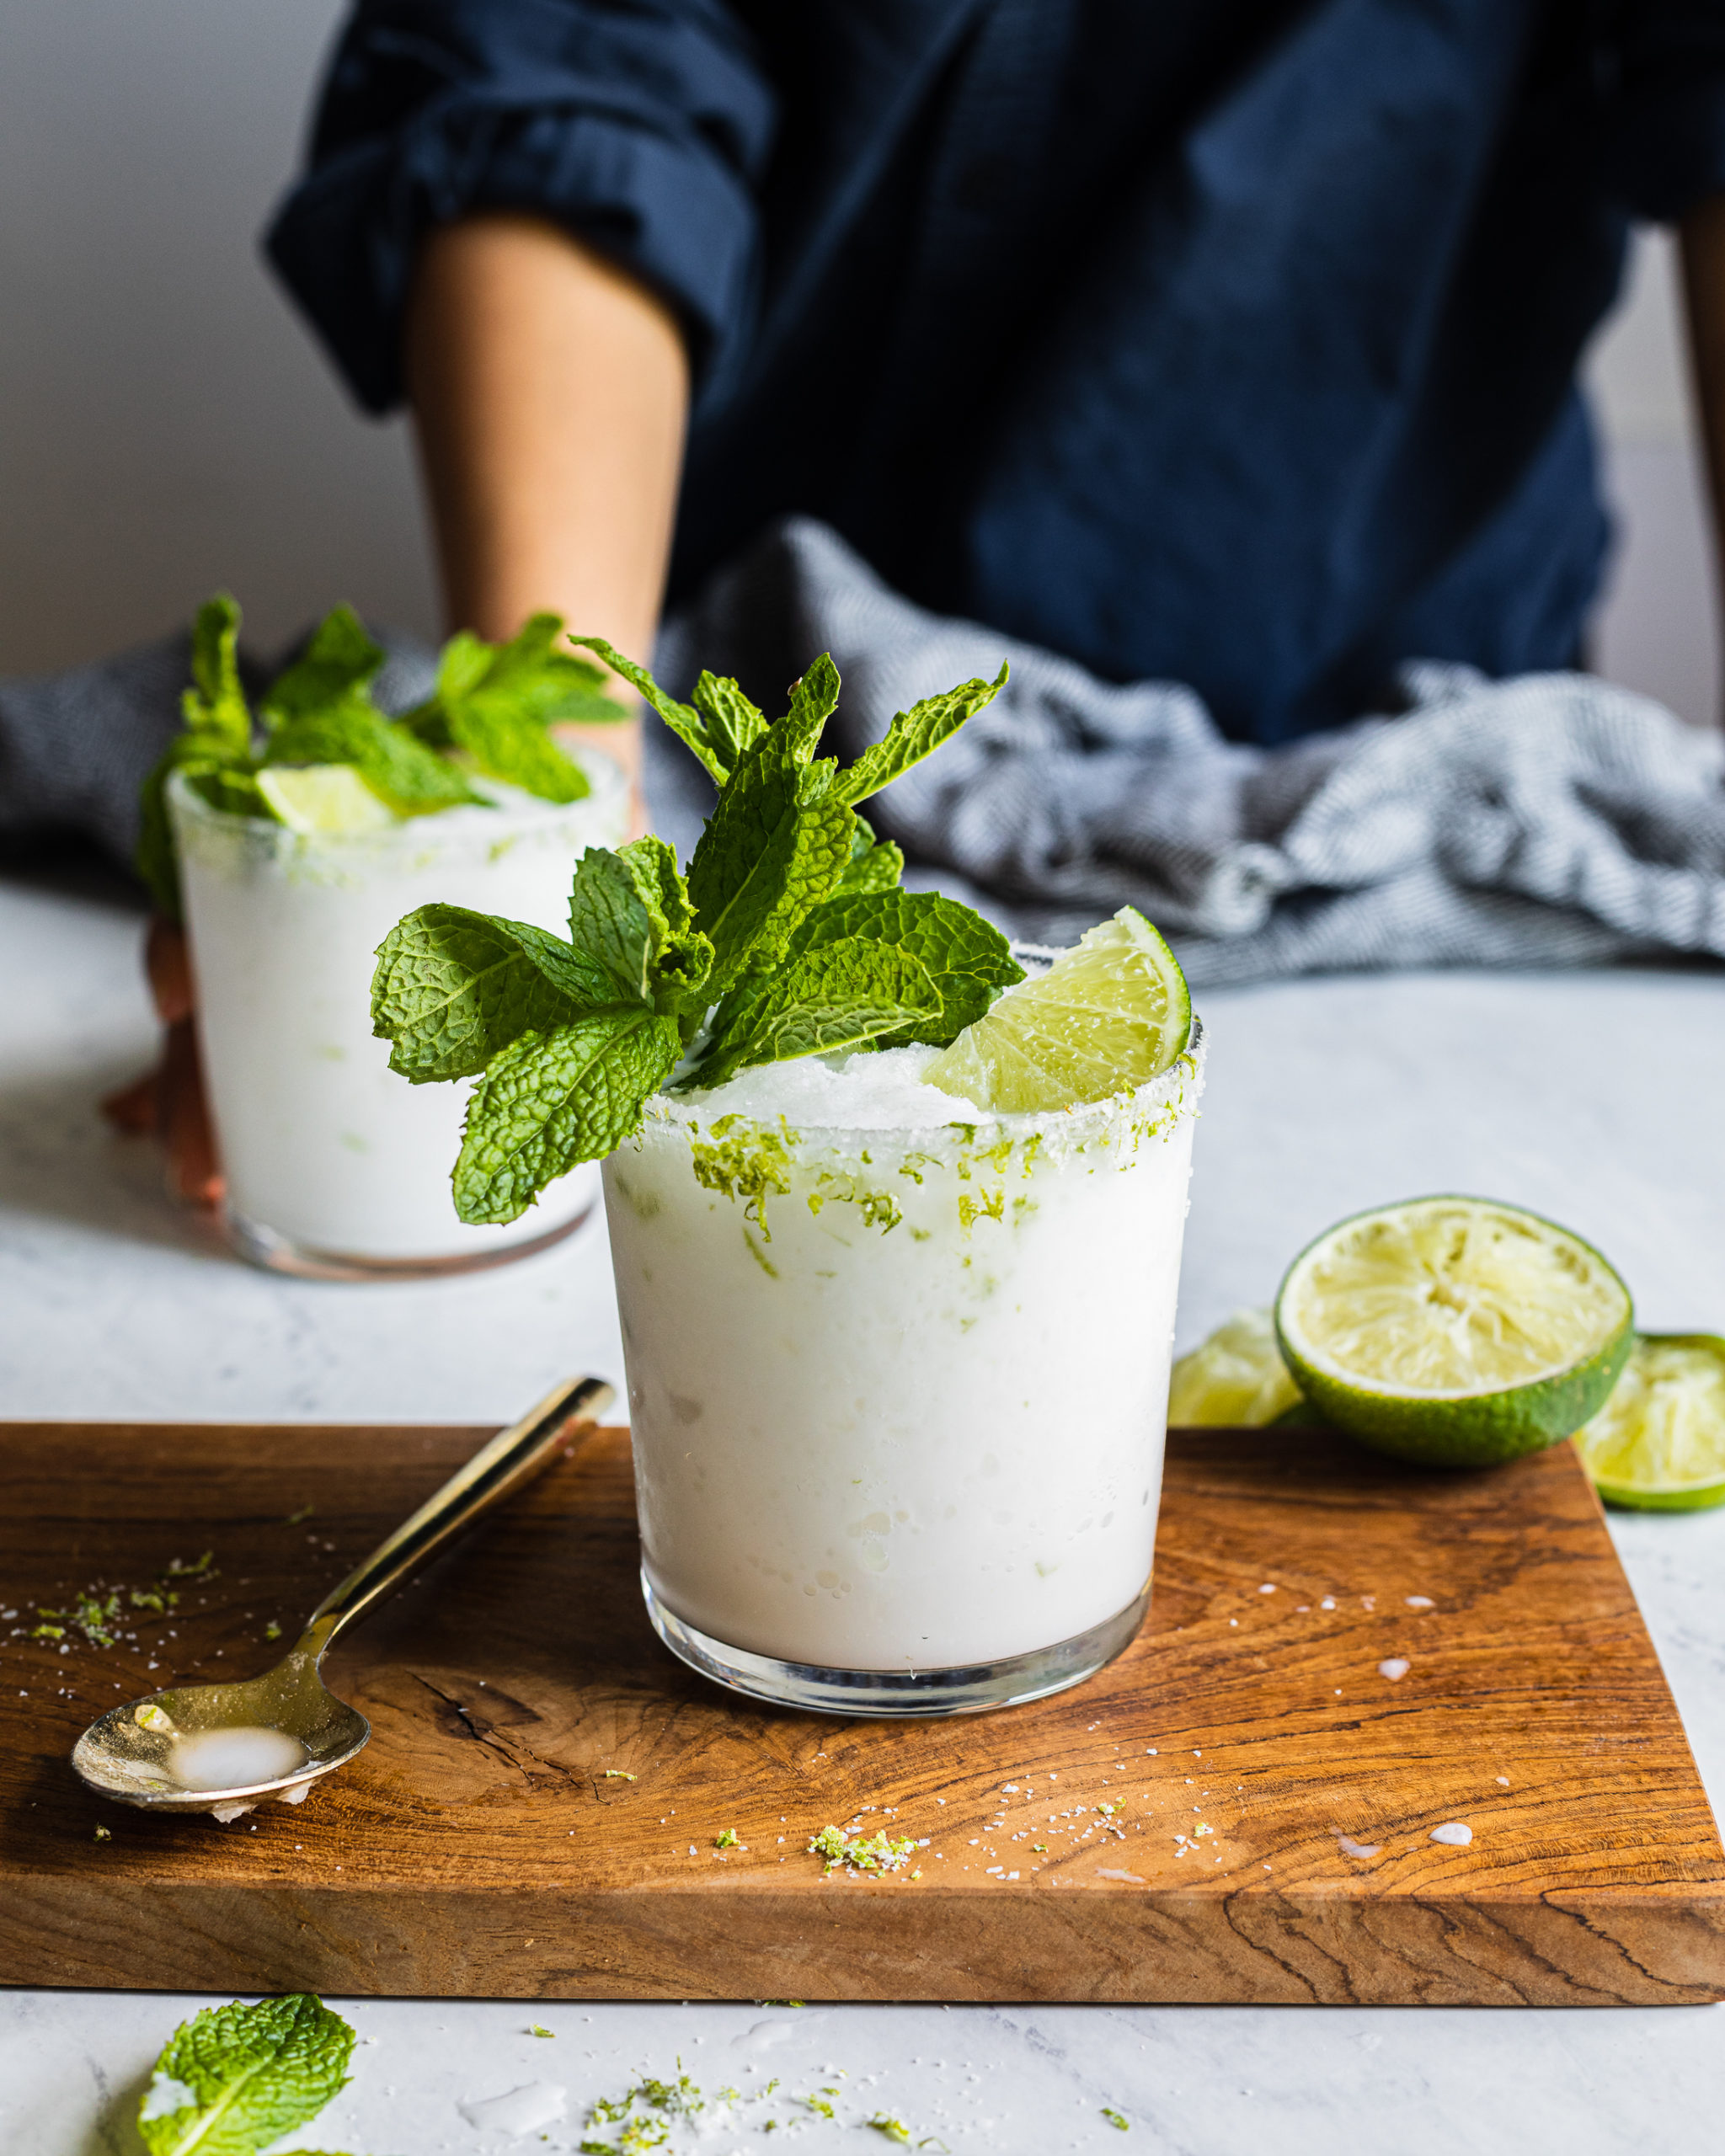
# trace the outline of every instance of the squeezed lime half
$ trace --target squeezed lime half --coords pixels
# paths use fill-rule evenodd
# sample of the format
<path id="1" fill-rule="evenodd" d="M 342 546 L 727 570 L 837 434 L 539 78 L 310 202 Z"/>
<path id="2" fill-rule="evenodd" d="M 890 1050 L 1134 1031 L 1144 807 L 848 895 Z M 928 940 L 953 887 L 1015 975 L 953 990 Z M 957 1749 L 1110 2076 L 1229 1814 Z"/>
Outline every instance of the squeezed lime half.
<path id="1" fill-rule="evenodd" d="M 1280 1287 L 1274 1313 L 1278 1338 L 1295 1384 L 1325 1420 L 1375 1449 L 1416 1461 L 1461 1467 L 1493 1465 L 1541 1449 L 1576 1431 L 1602 1407 L 1631 1351 L 1632 1310 L 1627 1288 L 1603 1257 L 1575 1234 L 1538 1215 L 1499 1203 L 1460 1195 L 1415 1199 L 1357 1215 L 1328 1230 L 1295 1261 Z"/>
<path id="2" fill-rule="evenodd" d="M 1575 1434 L 1576 1448 L 1586 1470 L 1605 1502 L 1626 1508 L 1691 1512 L 1725 1504 L 1725 1338 L 1712 1334 L 1637 1336 L 1626 1364 L 1605 1405 Z"/>
<path id="3" fill-rule="evenodd" d="M 1189 1043 L 1192 1023 L 1190 998 L 1182 971 L 1162 937 L 1136 909 L 1128 906 L 1087 932 L 1045 971 L 1006 991 L 985 1016 L 964 1030 L 922 1073 L 923 1081 L 1002 1113 L 1049 1112 L 1131 1092 L 1167 1070 Z"/>

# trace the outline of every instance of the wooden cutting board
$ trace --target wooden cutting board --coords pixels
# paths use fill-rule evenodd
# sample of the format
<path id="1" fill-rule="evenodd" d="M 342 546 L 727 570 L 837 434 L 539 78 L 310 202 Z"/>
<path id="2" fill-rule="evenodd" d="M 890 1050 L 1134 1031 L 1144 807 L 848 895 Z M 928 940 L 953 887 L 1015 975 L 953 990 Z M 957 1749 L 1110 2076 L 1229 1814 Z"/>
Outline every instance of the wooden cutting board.
<path id="1" fill-rule="evenodd" d="M 177 1678 L 254 1672 L 339 1575 L 488 1434 L 475 1428 L 0 1425 L 0 1588 L 10 1617 L 0 1629 L 0 1979 L 33 1985 L 521 1997 L 1596 2004 L 1701 2002 L 1725 1995 L 1725 1860 L 1669 1694 L 1593 1496 L 1567 1446 L 1495 1474 L 1422 1474 L 1313 1433 L 1188 1432 L 1172 1439 L 1151 1615 L 1135 1647 L 1093 1682 L 1052 1700 L 980 1718 L 909 1725 L 809 1718 L 736 1701 L 681 1668 L 651 1636 L 639 1600 L 627 1433 L 601 1432 L 351 1637 L 328 1666 L 334 1688 L 371 1719 L 371 1747 L 296 1809 L 273 1804 L 232 1825 L 147 1816 L 84 1794 L 66 1762 L 76 1733 L 99 1707 Z M 20 1636 L 89 1585 L 136 1587 L 214 1552 L 165 1615 L 126 1605 L 126 1638 L 109 1648 Z M 851 1823 L 920 1840 L 916 1876 L 823 1876 L 809 1834 Z M 1429 1838 L 1450 1821 L 1472 1829 L 1465 1847 Z"/>

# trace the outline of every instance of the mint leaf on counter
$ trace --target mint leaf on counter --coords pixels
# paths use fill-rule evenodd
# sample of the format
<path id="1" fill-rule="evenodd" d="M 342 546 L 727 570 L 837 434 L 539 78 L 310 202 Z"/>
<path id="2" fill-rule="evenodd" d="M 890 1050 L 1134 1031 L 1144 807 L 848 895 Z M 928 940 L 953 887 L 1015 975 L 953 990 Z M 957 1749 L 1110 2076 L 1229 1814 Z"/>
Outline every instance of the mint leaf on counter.
<path id="1" fill-rule="evenodd" d="M 548 1032 L 617 993 L 602 967 L 542 928 L 434 903 L 398 922 L 380 947 L 372 986 L 373 1033 L 393 1042 L 389 1067 L 416 1084 L 478 1075 L 490 1058 L 525 1031 Z"/>
<path id="2" fill-rule="evenodd" d="M 204 2009 L 179 2028 L 161 2055 L 139 2111 L 139 2132 L 151 2156 L 251 2156 L 315 2116 L 344 2086 L 355 2034 L 350 2025 L 310 1994 Z"/>
<path id="3" fill-rule="evenodd" d="M 841 776 L 836 788 L 841 798 L 854 804 L 880 791 L 931 754 L 992 700 L 1007 680 L 1008 668 L 1005 664 L 992 683 L 975 679 L 916 704 L 910 712 L 895 715 L 883 741 L 868 749 Z"/>
<path id="4" fill-rule="evenodd" d="M 468 1224 L 505 1224 L 519 1217 L 549 1183 L 582 1161 L 603 1157 L 639 1127 L 643 1104 L 670 1074 L 681 1050 L 677 1026 L 644 1005 L 616 1005 L 593 1011 L 548 1033 L 527 1031 L 492 1058 L 473 1093 L 452 1182 L 457 1213 Z"/>

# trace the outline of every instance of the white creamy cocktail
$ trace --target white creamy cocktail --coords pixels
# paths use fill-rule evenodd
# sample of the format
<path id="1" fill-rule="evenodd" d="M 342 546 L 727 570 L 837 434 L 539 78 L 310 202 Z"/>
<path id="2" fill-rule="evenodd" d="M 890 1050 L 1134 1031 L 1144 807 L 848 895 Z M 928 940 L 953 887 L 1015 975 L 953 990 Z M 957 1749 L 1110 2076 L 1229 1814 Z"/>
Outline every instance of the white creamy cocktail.
<path id="1" fill-rule="evenodd" d="M 486 779 L 472 781 L 496 806 L 463 805 L 349 833 L 305 831 L 213 808 L 179 774 L 167 787 L 197 986 L 199 1033 L 234 1236 L 247 1256 L 284 1269 L 356 1276 L 455 1270 L 522 1252 L 566 1231 L 591 1209 L 598 1170 L 586 1164 L 549 1190 L 542 1203 L 509 1225 L 464 1225 L 451 1205 L 449 1171 L 461 1141 L 464 1097 L 449 1086 L 409 1086 L 388 1070 L 389 1044 L 371 1033 L 370 987 L 377 947 L 402 915 L 430 900 L 449 901 L 558 931 L 565 929 L 573 860 L 589 846 L 617 844 L 626 832 L 628 784 L 612 759 L 598 753 L 579 759 L 591 792 L 576 803 L 554 803 Z"/>
<path id="2" fill-rule="evenodd" d="M 639 1135 L 606 1162 L 606 1200 L 628 1374 L 645 1582 L 655 1625 L 683 1658 L 740 1688 L 804 1705 L 878 1713 L 947 1712 L 1034 1696 L 1087 1676 L 1133 1636 L 1147 1594 L 1161 1481 L 1171 1348 L 1202 1049 L 1195 1039 L 1169 1070 L 1133 1094 L 1055 1113 L 992 1116 L 920 1081 L 936 1051 L 917 1047 L 751 1067 L 713 1092 L 654 1099 Z"/>

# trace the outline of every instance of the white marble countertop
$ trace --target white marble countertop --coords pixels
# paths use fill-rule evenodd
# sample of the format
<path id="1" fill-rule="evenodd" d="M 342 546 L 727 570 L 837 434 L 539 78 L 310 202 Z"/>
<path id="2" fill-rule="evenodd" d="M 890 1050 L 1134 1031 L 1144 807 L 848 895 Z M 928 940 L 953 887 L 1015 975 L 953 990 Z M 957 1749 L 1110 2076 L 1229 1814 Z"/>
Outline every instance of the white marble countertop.
<path id="1" fill-rule="evenodd" d="M 1717 2009 L 1554 2010 L 851 2007 L 773 2014 L 754 2007 L 360 2001 L 342 2005 L 362 2033 L 354 2084 L 292 2143 L 380 2156 L 575 2148 L 586 2104 L 647 2073 L 724 2084 L 755 2061 L 793 2084 L 843 2069 L 848 2114 L 885 2109 L 954 2150 L 1100 2150 L 1119 2145 L 1100 2107 L 1116 2107 L 1153 2148 L 1189 2156 L 1543 2152 L 1713 2151 L 1725 2103 L 1725 2024 Z M 1725 981 L 1717 972 L 1640 969 L 1557 976 L 1434 974 L 1313 980 L 1202 996 L 1213 1048 L 1182 1288 L 1183 1346 L 1241 1304 L 1267 1301 L 1288 1257 L 1323 1225 L 1365 1204 L 1429 1190 L 1481 1190 L 1557 1216 L 1605 1248 L 1628 1279 L 1649 1329 L 1725 1326 Z M 198 1236 L 165 1203 L 148 1150 L 108 1136 L 93 1112 L 99 1093 L 144 1063 L 153 1033 L 138 972 L 139 918 L 112 898 L 22 880 L 0 885 L 0 1405 L 8 1417 L 504 1420 L 571 1371 L 622 1375 L 603 1230 L 596 1222 L 556 1251 L 468 1281 L 358 1289 L 291 1282 L 249 1271 Z M 134 2156 L 136 2094 L 173 2025 L 203 2001 L 171 1996 L 0 1992 L 0 2139 L 9 2156 Z M 1725 1511 L 1696 1517 L 1615 1516 L 1612 1527 L 1718 1810 L 1725 1793 Z M 563 2090 L 567 2117 L 520 2138 L 467 2121 L 461 2107 L 537 2082 Z M 700 2138 L 710 2155 L 772 2143 L 735 2125 Z M 836 2146 L 886 2147 L 879 2136 L 841 2127 Z"/>

